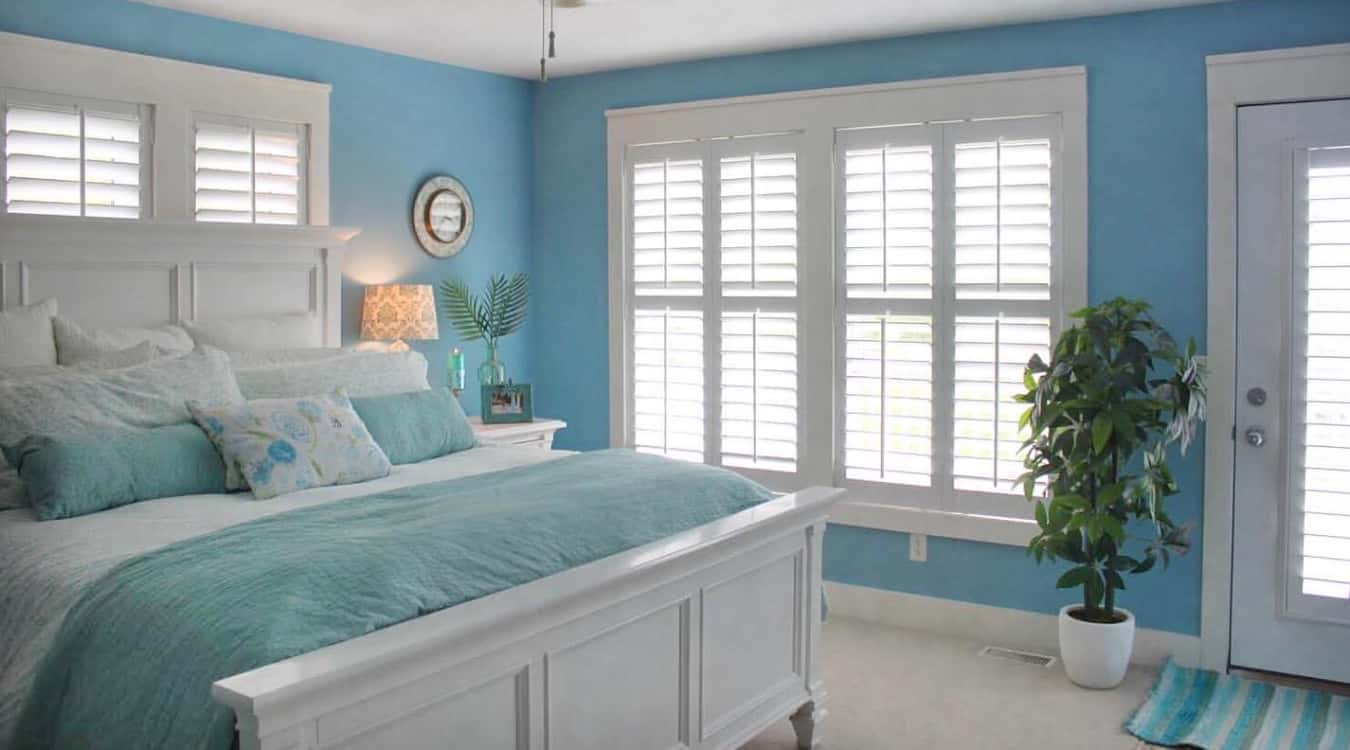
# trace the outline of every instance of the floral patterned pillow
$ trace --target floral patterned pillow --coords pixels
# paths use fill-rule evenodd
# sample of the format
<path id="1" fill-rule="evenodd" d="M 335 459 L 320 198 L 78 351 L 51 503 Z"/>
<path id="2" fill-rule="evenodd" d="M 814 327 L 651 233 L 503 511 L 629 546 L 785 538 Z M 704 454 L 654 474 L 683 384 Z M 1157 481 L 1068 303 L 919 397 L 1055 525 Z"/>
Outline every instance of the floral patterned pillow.
<path id="1" fill-rule="evenodd" d="M 197 423 L 208 435 L 228 465 L 238 466 L 257 499 L 264 499 L 312 487 L 354 483 L 385 476 L 390 472 L 390 461 L 371 436 L 345 393 L 341 390 L 328 395 L 290 399 L 263 399 L 232 406 L 218 406 L 189 401 L 188 407 Z"/>

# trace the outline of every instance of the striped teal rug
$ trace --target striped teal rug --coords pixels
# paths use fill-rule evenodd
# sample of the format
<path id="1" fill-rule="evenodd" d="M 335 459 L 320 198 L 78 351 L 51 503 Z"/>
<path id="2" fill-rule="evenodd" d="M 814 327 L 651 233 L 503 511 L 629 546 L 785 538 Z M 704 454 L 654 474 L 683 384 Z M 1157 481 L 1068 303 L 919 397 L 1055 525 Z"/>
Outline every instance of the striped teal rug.
<path id="1" fill-rule="evenodd" d="M 1200 747 L 1209 750 L 1345 750 L 1350 747 L 1350 699 L 1324 693 L 1277 686 L 1211 672 L 1180 667 L 1169 660 L 1145 702 L 1126 723 L 1125 729 L 1137 737 L 1155 745 Z"/>

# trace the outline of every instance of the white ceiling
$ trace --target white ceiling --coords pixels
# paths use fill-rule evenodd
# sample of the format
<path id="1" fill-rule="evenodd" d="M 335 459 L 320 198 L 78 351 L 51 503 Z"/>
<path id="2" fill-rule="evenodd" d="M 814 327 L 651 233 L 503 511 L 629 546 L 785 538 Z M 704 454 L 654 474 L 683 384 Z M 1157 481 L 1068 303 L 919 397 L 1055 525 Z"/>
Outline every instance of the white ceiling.
<path id="1" fill-rule="evenodd" d="M 550 75 L 558 76 L 684 60 L 935 31 L 1108 14 L 1221 1 L 1217 0 L 590 0 L 583 8 L 556 8 L 557 58 L 550 62 Z M 140 0 L 148 3 L 486 71 L 524 77 L 537 77 L 540 52 L 540 0 Z"/>

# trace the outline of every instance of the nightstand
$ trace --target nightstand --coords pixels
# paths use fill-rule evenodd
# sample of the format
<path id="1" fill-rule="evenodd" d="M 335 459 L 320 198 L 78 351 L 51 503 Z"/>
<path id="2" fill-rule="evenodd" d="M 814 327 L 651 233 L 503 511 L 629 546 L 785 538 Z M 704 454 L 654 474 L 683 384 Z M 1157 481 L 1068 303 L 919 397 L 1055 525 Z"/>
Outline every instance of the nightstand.
<path id="1" fill-rule="evenodd" d="M 483 424 L 480 417 L 469 417 L 475 436 L 485 445 L 519 445 L 550 449 L 552 445 L 554 433 L 566 427 L 566 423 L 560 420 L 550 419 L 537 419 L 529 423 Z"/>

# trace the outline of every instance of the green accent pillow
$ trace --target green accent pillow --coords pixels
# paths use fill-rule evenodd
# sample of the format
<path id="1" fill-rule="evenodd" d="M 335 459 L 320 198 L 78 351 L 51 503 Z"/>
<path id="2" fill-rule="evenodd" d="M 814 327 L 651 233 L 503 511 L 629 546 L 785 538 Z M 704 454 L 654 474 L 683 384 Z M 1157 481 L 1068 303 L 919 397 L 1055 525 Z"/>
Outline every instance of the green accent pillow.
<path id="1" fill-rule="evenodd" d="M 395 465 L 418 462 L 472 448 L 478 443 L 471 426 L 460 404 L 447 387 L 383 396 L 352 398 L 352 404 L 376 442 Z"/>
<path id="2" fill-rule="evenodd" d="M 183 495 L 226 492 L 225 468 L 220 456 L 206 435 L 194 424 L 189 423 L 155 428 L 102 430 L 61 437 L 29 436 L 17 447 L 17 466 L 31 505 L 41 520 L 69 518 L 144 500 Z"/>

